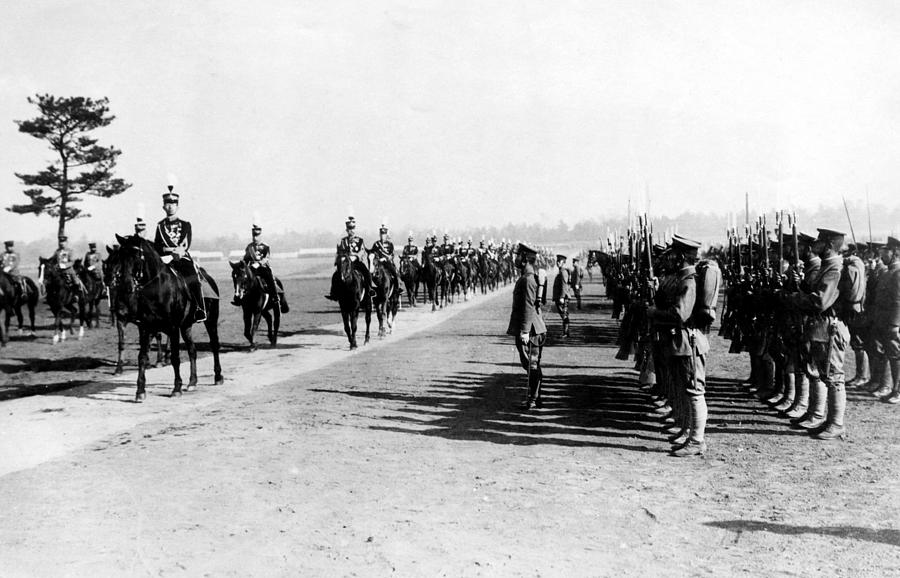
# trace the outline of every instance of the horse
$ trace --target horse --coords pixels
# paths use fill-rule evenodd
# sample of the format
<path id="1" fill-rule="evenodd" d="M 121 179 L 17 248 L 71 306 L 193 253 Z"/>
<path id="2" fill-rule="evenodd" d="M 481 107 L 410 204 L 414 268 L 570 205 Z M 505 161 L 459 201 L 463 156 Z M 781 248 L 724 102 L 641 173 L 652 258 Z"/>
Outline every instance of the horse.
<path id="1" fill-rule="evenodd" d="M 351 350 L 357 349 L 357 324 L 360 308 L 364 309 L 366 328 L 364 345 L 370 342 L 370 330 L 372 307 L 372 302 L 369 288 L 362 273 L 355 268 L 354 263 L 349 256 L 343 255 L 339 261 L 340 282 L 337 286 L 338 292 L 337 297 L 345 330 Z"/>
<path id="2" fill-rule="evenodd" d="M 170 397 L 180 397 L 182 393 L 182 380 L 180 372 L 180 339 L 184 340 L 190 362 L 190 374 L 187 391 L 193 390 L 197 386 L 196 349 L 192 335 L 196 306 L 191 299 L 186 282 L 182 276 L 166 265 L 151 243 L 136 235 L 127 238 L 116 235 L 120 247 L 118 258 L 111 268 L 115 299 L 113 306 L 116 316 L 139 327 L 138 377 L 135 402 L 140 403 L 146 399 L 145 385 L 146 381 L 145 371 L 148 364 L 150 339 L 155 332 L 165 333 L 169 337 L 171 362 L 174 374 L 174 387 Z M 220 345 L 218 335 L 219 299 L 215 298 L 204 298 L 207 315 L 204 324 L 208 333 L 214 362 L 214 380 L 217 385 L 224 383 L 219 358 Z M 198 272 L 218 295 L 218 289 L 214 280 L 201 268 Z"/>
<path id="3" fill-rule="evenodd" d="M 124 335 L 125 327 L 128 322 L 125 318 L 116 314 L 116 310 L 113 306 L 116 301 L 116 288 L 118 284 L 118 278 L 114 276 L 114 267 L 118 262 L 119 253 L 120 249 L 107 246 L 108 258 L 102 263 L 103 281 L 108 289 L 108 296 L 110 307 L 110 323 L 115 326 L 117 333 L 117 359 L 114 374 L 119 375 L 123 373 L 124 365 L 123 355 L 125 339 Z M 157 332 L 154 337 L 157 345 L 157 361 L 151 366 L 155 367 L 169 362 L 168 347 L 163 345 L 161 333 Z"/>
<path id="4" fill-rule="evenodd" d="M 391 333 L 400 302 L 399 288 L 395 280 L 382 260 L 370 254 L 369 259 L 374 261 L 374 266 L 369 269 L 374 269 L 372 277 L 375 288 L 372 300 L 379 323 L 379 338 Z M 385 321 L 387 325 L 387 332 L 385 328 Z"/>
<path id="5" fill-rule="evenodd" d="M 92 328 L 92 322 L 95 322 L 95 326 L 99 328 L 100 322 L 100 303 L 103 298 L 104 286 L 102 279 L 86 268 L 80 259 L 76 259 L 73 265 L 74 270 L 81 281 L 85 289 L 84 298 L 84 318 L 87 324 L 88 328 Z"/>
<path id="6" fill-rule="evenodd" d="M 406 288 L 408 297 L 412 307 L 416 307 L 417 303 L 419 286 L 421 281 L 421 267 L 417 261 L 410 256 L 401 256 L 399 274 Z"/>
<path id="7" fill-rule="evenodd" d="M 428 254 L 423 256 L 423 278 L 426 286 L 428 297 L 431 301 L 432 305 L 432 313 L 436 310 L 439 298 L 438 294 L 438 290 L 443 281 L 443 270 L 436 262 L 434 255 Z"/>
<path id="8" fill-rule="evenodd" d="M 453 300 L 452 289 L 456 280 L 456 268 L 451 260 L 448 256 L 443 256 L 440 267 L 442 271 L 440 287 L 441 291 L 441 308 L 448 304 L 452 304 Z"/>
<path id="9" fill-rule="evenodd" d="M 39 288 L 31 278 L 24 276 L 20 276 L 17 280 L 8 274 L 4 273 L 3 276 L 8 278 L 13 287 L 13 295 L 9 302 L 9 306 L 6 310 L 4 326 L 8 334 L 8 332 L 13 312 L 17 319 L 19 333 L 23 330 L 24 322 L 22 310 L 22 306 L 26 306 L 28 310 L 30 326 L 30 333 L 33 337 L 35 330 L 35 311 L 39 297 Z"/>
<path id="10" fill-rule="evenodd" d="M 66 275 L 58 270 L 55 259 L 46 259 L 39 256 L 39 281 L 45 288 L 46 300 L 54 316 L 53 333 L 53 344 L 66 339 L 68 333 L 72 331 L 72 327 L 77 316 L 79 323 L 78 339 L 84 337 L 84 297 L 80 288 L 76 286 L 72 286 Z M 63 317 L 65 312 L 69 312 L 70 320 L 68 327 L 64 326 Z"/>
<path id="11" fill-rule="evenodd" d="M 280 323 L 281 311 L 277 301 L 272 299 L 263 278 L 257 274 L 255 270 L 244 261 L 229 262 L 232 269 L 232 278 L 235 289 L 235 297 L 239 298 L 244 320 L 244 336 L 249 340 L 251 352 L 257 349 L 254 339 L 261 319 L 265 319 L 267 326 L 267 337 L 272 347 L 276 346 Z M 278 288 L 282 288 L 280 281 L 275 279 Z"/>
<path id="12" fill-rule="evenodd" d="M 461 293 L 464 301 L 468 301 L 468 293 L 470 273 L 467 260 L 457 256 L 452 259 L 456 274 L 452 281 L 451 292 L 451 296 L 457 296 Z"/>

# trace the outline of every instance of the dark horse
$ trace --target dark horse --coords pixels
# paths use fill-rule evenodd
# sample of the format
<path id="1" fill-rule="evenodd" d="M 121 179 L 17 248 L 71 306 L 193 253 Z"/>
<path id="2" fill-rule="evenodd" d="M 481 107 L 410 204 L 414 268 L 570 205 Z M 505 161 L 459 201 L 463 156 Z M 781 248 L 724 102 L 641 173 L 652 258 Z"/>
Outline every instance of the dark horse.
<path id="1" fill-rule="evenodd" d="M 6 314 L 6 323 L 0 324 L 0 346 L 5 347 L 8 341 L 8 321 L 11 315 L 12 303 L 15 298 L 15 289 L 11 277 L 5 273 L 0 275 L 0 307 Z"/>
<path id="2" fill-rule="evenodd" d="M 39 288 L 31 278 L 24 276 L 20 276 L 18 280 L 13 279 L 10 275 L 4 273 L 2 276 L 7 278 L 13 286 L 14 294 L 9 300 L 9 307 L 5 308 L 6 312 L 4 323 L 7 334 L 10 326 L 12 314 L 15 313 L 18 324 L 18 329 L 21 333 L 24 325 L 24 320 L 22 310 L 22 306 L 27 307 L 29 318 L 31 335 L 34 335 L 35 327 L 35 311 L 39 298 Z"/>
<path id="3" fill-rule="evenodd" d="M 110 321 L 117 329 L 117 359 L 114 373 L 118 375 L 122 373 L 124 365 L 123 356 L 125 339 L 124 332 L 127 322 L 122 316 L 116 315 L 116 311 L 112 304 L 116 303 L 116 293 L 115 288 L 119 285 L 118 281 L 119 277 L 114 275 L 114 269 L 116 275 L 120 275 L 120 268 L 115 267 L 119 260 L 120 249 L 107 246 L 108 258 L 102 263 L 103 273 L 103 280 L 108 289 L 110 308 Z M 154 367 L 168 362 L 168 350 L 163 345 L 161 333 L 157 332 L 155 336 L 157 347 L 157 359 Z"/>
<path id="4" fill-rule="evenodd" d="M 351 350 L 358 348 L 356 336 L 358 316 L 361 308 L 364 308 L 366 328 L 364 344 L 368 344 L 370 339 L 370 331 L 372 304 L 369 287 L 367 287 L 363 273 L 355 269 L 354 264 L 348 256 L 341 256 L 339 267 L 341 281 L 338 285 L 338 299 L 345 331 L 348 338 Z"/>
<path id="5" fill-rule="evenodd" d="M 46 300 L 54 316 L 54 327 L 53 344 L 65 339 L 72 328 L 77 315 L 79 322 L 79 340 L 84 334 L 84 296 L 79 288 L 70 284 L 66 275 L 58 270 L 55 260 L 39 257 L 39 281 L 46 287 Z M 67 311 L 70 316 L 70 322 L 68 328 L 64 327 L 63 316 Z"/>
<path id="6" fill-rule="evenodd" d="M 281 311 L 277 301 L 272 300 L 264 279 L 256 274 L 255 270 L 242 260 L 236 263 L 230 262 L 235 290 L 235 294 L 240 297 L 240 304 L 242 308 L 244 323 L 244 335 L 249 341 L 251 351 L 257 348 L 254 338 L 262 317 L 267 322 L 267 336 L 270 343 L 274 348 L 277 344 L 277 340 L 280 323 Z M 276 278 L 275 283 L 281 288 L 281 283 Z"/>
<path id="7" fill-rule="evenodd" d="M 99 327 L 100 321 L 100 304 L 103 297 L 104 287 L 102 279 L 86 268 L 80 259 L 76 259 L 73 266 L 85 289 L 84 302 L 84 318 L 87 324 L 88 328 L 92 327 L 92 321 L 95 327 Z"/>
<path id="8" fill-rule="evenodd" d="M 148 364 L 150 338 L 157 332 L 165 333 L 169 337 L 171 362 L 174 373 L 174 388 L 171 394 L 175 398 L 182 394 L 182 381 L 180 373 L 180 339 L 184 339 L 190 362 L 190 375 L 187 390 L 192 390 L 197 385 L 196 360 L 196 349 L 191 332 L 194 321 L 196 307 L 190 298 L 187 285 L 183 277 L 168 267 L 163 261 L 150 242 L 138 236 L 123 237 L 116 235 L 121 248 L 117 260 L 111 267 L 115 301 L 112 305 L 117 317 L 126 322 L 132 322 L 139 327 L 139 348 L 136 402 L 142 402 L 146 397 L 145 386 L 146 382 L 145 371 Z M 218 334 L 219 302 L 217 298 L 205 298 L 207 317 L 204 323 L 208 332 L 214 363 L 214 377 L 216 385 L 224 383 L 219 358 L 219 341 Z M 213 279 L 201 268 L 200 273 L 213 290 L 218 291 Z"/>
<path id="9" fill-rule="evenodd" d="M 399 275 L 406 287 L 408 297 L 410 302 L 413 307 L 417 306 L 418 293 L 421 280 L 421 267 L 415 259 L 408 255 L 401 257 Z"/>
<path id="10" fill-rule="evenodd" d="M 375 258 L 374 263 L 373 282 L 375 289 L 372 300 L 379 323 L 379 338 L 392 333 L 395 318 L 399 308 L 400 296 L 396 281 L 383 263 L 381 259 Z M 374 257 L 370 254 L 370 260 Z M 385 327 L 385 321 L 387 325 L 387 331 Z"/>
<path id="11" fill-rule="evenodd" d="M 439 298 L 438 291 L 443 281 L 443 270 L 436 261 L 436 257 L 432 254 L 423 255 L 423 278 L 426 286 L 428 297 L 432 303 L 432 311 L 436 310 L 437 303 Z"/>

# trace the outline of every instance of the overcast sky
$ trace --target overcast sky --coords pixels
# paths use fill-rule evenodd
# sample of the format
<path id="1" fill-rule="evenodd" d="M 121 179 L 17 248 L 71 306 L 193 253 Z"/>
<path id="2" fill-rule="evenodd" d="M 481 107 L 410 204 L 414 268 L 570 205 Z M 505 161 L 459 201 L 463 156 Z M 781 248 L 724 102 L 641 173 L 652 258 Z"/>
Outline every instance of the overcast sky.
<path id="1" fill-rule="evenodd" d="M 39 170 L 52 155 L 41 142 L 18 132 L 14 121 L 36 114 L 25 98 L 36 93 L 108 97 L 117 121 L 97 135 L 123 150 L 117 174 L 135 185 L 114 200 L 89 199 L 83 206 L 95 216 L 69 224 L 70 234 L 106 239 L 130 230 L 140 202 L 151 220 L 161 219 L 160 197 L 170 173 L 177 176 L 183 216 L 194 223 L 195 237 L 246 232 L 256 209 L 268 231 L 331 229 L 340 235 L 349 204 L 367 228 L 386 215 L 392 224 L 428 223 L 462 231 L 465 225 L 586 219 L 625 213 L 629 196 L 642 207 L 648 189 L 652 212 L 674 214 L 687 209 L 722 211 L 742 209 L 745 190 L 758 207 L 840 203 L 841 195 L 863 199 L 868 186 L 873 201 L 895 207 L 900 169 L 900 2 L 717 2 L 407 1 L 151 2 L 50 1 L 6 2 L 0 10 L 0 198 L 5 206 L 26 200 L 13 173 Z M 0 237 L 28 240 L 55 234 L 54 220 L 0 212 Z"/>

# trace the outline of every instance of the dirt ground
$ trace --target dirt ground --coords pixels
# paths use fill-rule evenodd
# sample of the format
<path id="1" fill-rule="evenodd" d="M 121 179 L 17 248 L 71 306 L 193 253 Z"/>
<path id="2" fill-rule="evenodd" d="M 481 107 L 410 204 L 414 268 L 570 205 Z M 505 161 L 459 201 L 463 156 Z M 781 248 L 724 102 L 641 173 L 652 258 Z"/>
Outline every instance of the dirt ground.
<path id="1" fill-rule="evenodd" d="M 898 449 L 897 409 L 852 392 L 847 441 L 825 444 L 793 431 L 736 384 L 749 373 L 745 356 L 731 355 L 717 337 L 709 361 L 709 451 L 705 459 L 672 459 L 629 363 L 615 360 L 615 329 L 599 284 L 591 284 L 583 311 L 572 311 L 572 338 L 561 342 L 557 314 L 546 314 L 553 337 L 544 352 L 545 402 L 543 410 L 520 412 L 526 379 L 505 331 L 511 298 L 509 289 L 437 312 L 403 312 L 395 334 L 351 354 L 334 326 L 303 329 L 285 339 L 284 349 L 228 353 L 226 368 L 234 368 L 224 387 L 204 387 L 175 401 L 163 397 L 169 377 L 157 377 L 157 392 L 143 406 L 130 403 L 132 384 L 86 384 L 68 391 L 0 402 L 0 450 L 51 455 L 28 467 L 10 467 L 0 478 L 0 573 L 4 576 L 727 576 L 886 576 L 900 573 L 900 468 L 894 459 Z M 68 437 L 93 429 L 92 441 L 54 453 L 47 448 L 64 427 Z M 2 422 L 22 428 L 45 424 L 24 438 L 3 430 Z M 312 293 L 310 308 L 330 309 L 319 293 Z M 62 371 L 71 379 L 96 380 L 92 373 Z M 82 354 L 106 360 L 106 352 Z"/>

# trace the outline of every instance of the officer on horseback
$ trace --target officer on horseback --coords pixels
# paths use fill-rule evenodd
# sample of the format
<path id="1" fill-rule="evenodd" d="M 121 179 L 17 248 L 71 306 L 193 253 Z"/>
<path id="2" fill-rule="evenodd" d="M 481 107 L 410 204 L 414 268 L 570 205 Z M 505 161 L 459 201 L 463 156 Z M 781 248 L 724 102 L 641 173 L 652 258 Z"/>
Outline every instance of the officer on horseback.
<path id="1" fill-rule="evenodd" d="M 86 289 L 81 281 L 76 275 L 73 266 L 72 253 L 67 244 L 67 235 L 59 235 L 58 240 L 58 247 L 51 259 L 55 261 L 58 272 L 64 276 L 66 281 L 69 286 L 74 286 L 82 295 L 86 294 Z"/>
<path id="2" fill-rule="evenodd" d="M 264 280 L 268 294 L 282 313 L 287 313 L 290 309 L 275 281 L 270 265 L 270 257 L 271 251 L 269 246 L 261 240 L 262 228 L 255 221 L 251 228 L 252 240 L 247 246 L 242 260 L 245 264 L 253 269 L 256 274 Z M 236 294 L 233 301 L 233 305 L 241 305 Z"/>
<path id="3" fill-rule="evenodd" d="M 346 257 L 350 259 L 355 270 L 359 271 L 363 277 L 366 287 L 371 287 L 371 276 L 368 267 L 363 262 L 366 252 L 363 238 L 356 236 L 356 222 L 354 216 L 350 215 L 345 223 L 347 234 L 340 241 L 337 247 L 335 262 L 335 271 L 332 277 L 331 292 L 324 297 L 337 302 L 341 280 L 340 265 L 342 258 Z"/>
<path id="4" fill-rule="evenodd" d="M 146 222 L 140 217 L 138 217 L 134 225 L 134 234 L 139 237 L 146 238 Z"/>
<path id="5" fill-rule="evenodd" d="M 410 232 L 407 245 L 403 247 L 402 257 L 410 257 L 408 258 L 413 259 L 418 255 L 419 251 L 419 247 L 414 244 L 414 236 Z M 426 239 L 426 247 L 427 245 L 427 237 Z"/>
<path id="6" fill-rule="evenodd" d="M 101 268 L 102 270 L 102 257 L 97 251 L 97 246 L 95 242 L 89 242 L 89 250 L 85 255 L 83 259 L 83 264 L 86 269 L 91 275 L 99 280 L 102 280 Z"/>
<path id="7" fill-rule="evenodd" d="M 25 278 L 20 274 L 18 269 L 20 261 L 20 257 L 14 248 L 14 241 L 8 240 L 4 242 L 5 250 L 0 259 L 0 267 L 4 273 L 8 274 L 13 283 L 16 288 L 17 294 L 23 294 L 28 291 L 25 282 Z"/>
<path id="8" fill-rule="evenodd" d="M 392 278 L 395 286 L 402 295 L 402 290 L 394 260 L 394 246 L 388 235 L 388 226 L 383 222 L 379 230 L 380 237 L 373 245 L 369 252 L 385 266 Z"/>
<path id="9" fill-rule="evenodd" d="M 174 185 L 168 185 L 168 191 L 162 195 L 163 203 L 163 208 L 166 213 L 166 217 L 157 223 L 154 240 L 154 247 L 162 257 L 170 257 L 169 266 L 183 277 L 187 285 L 190 296 L 195 305 L 195 322 L 206 321 L 206 312 L 200 284 L 199 272 L 189 253 L 192 240 L 192 232 L 191 223 L 177 217 L 179 206 L 180 194 L 173 191 Z"/>

